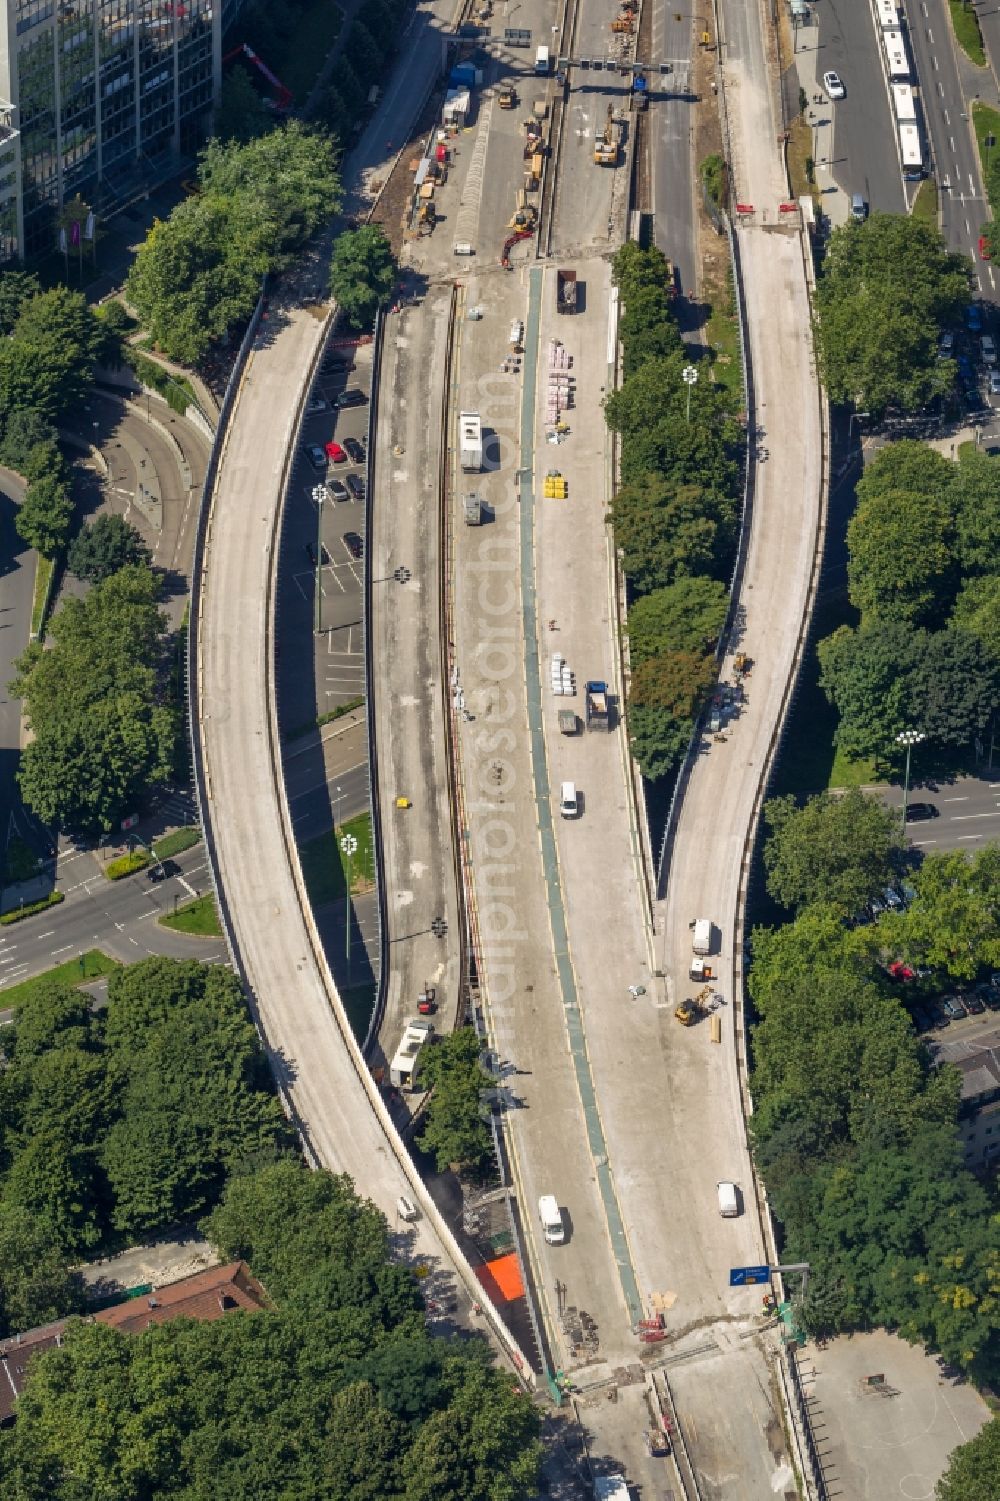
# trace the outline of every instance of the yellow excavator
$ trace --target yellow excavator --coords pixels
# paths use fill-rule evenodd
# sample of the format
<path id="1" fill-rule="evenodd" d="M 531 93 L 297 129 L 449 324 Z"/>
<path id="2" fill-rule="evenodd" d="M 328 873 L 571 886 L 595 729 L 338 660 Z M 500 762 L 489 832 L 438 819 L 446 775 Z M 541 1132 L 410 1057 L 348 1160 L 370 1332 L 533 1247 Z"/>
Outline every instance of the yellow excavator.
<path id="1" fill-rule="evenodd" d="M 607 111 L 607 118 L 602 132 L 595 137 L 594 150 L 594 160 L 595 164 L 604 166 L 609 165 L 613 167 L 617 166 L 619 147 L 619 129 L 614 119 L 613 108 L 609 105 Z"/>

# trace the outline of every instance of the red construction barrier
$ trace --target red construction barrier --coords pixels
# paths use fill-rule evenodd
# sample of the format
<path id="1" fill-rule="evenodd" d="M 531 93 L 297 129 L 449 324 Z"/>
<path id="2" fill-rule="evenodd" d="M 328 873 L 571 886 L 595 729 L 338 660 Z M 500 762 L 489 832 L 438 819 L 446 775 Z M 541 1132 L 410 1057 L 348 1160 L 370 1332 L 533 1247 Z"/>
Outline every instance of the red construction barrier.
<path id="1" fill-rule="evenodd" d="M 746 215 L 753 214 L 755 210 L 753 204 L 744 204 L 736 203 L 736 213 Z"/>
<path id="2" fill-rule="evenodd" d="M 795 202 L 784 202 L 779 205 L 779 212 L 784 213 L 794 213 L 798 211 L 798 204 Z"/>

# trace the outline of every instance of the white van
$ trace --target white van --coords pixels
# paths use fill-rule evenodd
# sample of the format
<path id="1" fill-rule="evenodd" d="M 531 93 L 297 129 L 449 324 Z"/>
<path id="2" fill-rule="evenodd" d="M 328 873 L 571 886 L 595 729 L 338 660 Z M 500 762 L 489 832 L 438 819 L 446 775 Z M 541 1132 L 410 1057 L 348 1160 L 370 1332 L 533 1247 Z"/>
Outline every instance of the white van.
<path id="1" fill-rule="evenodd" d="M 692 924 L 693 932 L 692 948 L 695 954 L 703 956 L 709 955 L 712 950 L 712 924 L 710 919 L 704 918 L 699 918 Z"/>
<path id="2" fill-rule="evenodd" d="M 539 1215 L 546 1242 L 553 1245 L 562 1244 L 565 1239 L 565 1230 L 560 1210 L 556 1198 L 551 1195 L 544 1195 L 539 1198 L 538 1205 Z"/>
<path id="3" fill-rule="evenodd" d="M 567 781 L 561 783 L 559 811 L 563 818 L 574 818 L 578 816 L 579 810 L 579 804 L 575 783 Z"/>
<path id="4" fill-rule="evenodd" d="M 739 1213 L 737 1189 L 736 1184 L 730 1181 L 719 1181 L 717 1185 L 719 1212 L 722 1217 L 737 1217 Z"/>

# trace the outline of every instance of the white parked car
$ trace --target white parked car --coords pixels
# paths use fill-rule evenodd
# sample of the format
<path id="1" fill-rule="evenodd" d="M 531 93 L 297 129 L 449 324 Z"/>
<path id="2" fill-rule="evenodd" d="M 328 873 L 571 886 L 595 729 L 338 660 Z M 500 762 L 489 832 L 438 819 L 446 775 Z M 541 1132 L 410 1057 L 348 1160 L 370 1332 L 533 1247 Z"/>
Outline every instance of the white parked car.
<path id="1" fill-rule="evenodd" d="M 823 87 L 830 99 L 835 101 L 844 99 L 846 95 L 846 89 L 839 75 L 834 71 L 829 71 L 823 74 Z"/>

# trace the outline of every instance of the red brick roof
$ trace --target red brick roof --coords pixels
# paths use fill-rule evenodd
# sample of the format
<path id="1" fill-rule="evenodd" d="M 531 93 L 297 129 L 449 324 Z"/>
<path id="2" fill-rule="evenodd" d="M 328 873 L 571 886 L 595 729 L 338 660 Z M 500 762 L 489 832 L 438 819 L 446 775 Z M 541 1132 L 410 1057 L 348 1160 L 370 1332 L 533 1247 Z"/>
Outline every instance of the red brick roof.
<path id="1" fill-rule="evenodd" d="M 104 1309 L 93 1315 L 93 1321 L 108 1324 L 125 1333 L 132 1334 L 179 1317 L 188 1317 L 203 1321 L 214 1321 L 235 1310 L 255 1311 L 267 1306 L 265 1293 L 244 1262 L 236 1261 L 223 1266 L 213 1267 L 155 1290 L 151 1293 Z M 0 1426 L 14 1421 L 16 1400 L 25 1384 L 32 1359 L 40 1352 L 60 1345 L 68 1321 L 64 1319 L 0 1341 Z"/>

